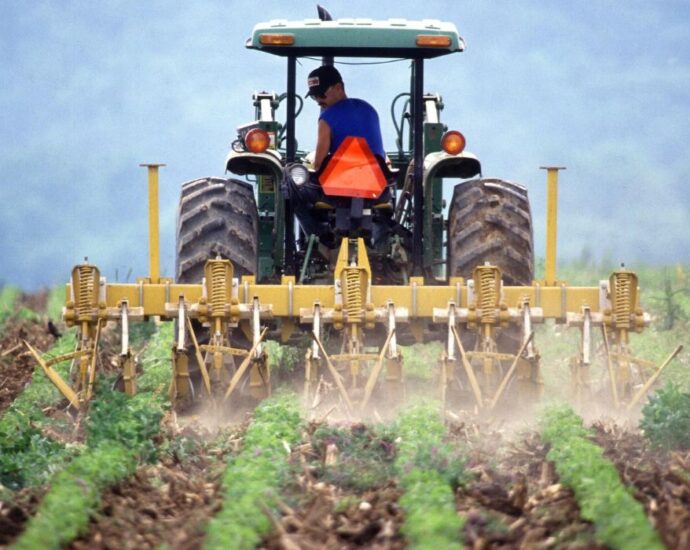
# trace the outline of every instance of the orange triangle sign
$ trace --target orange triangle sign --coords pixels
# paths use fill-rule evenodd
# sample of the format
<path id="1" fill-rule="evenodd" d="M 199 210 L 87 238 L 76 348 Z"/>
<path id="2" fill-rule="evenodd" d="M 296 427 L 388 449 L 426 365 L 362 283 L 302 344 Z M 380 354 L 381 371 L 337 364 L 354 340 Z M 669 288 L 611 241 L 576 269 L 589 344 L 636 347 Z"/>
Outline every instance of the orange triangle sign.
<path id="1" fill-rule="evenodd" d="M 377 160 L 364 138 L 349 136 L 343 141 L 334 154 L 320 178 L 321 185 L 325 194 L 332 196 L 355 197 L 374 199 L 378 198 L 386 187 L 386 180 Z"/>

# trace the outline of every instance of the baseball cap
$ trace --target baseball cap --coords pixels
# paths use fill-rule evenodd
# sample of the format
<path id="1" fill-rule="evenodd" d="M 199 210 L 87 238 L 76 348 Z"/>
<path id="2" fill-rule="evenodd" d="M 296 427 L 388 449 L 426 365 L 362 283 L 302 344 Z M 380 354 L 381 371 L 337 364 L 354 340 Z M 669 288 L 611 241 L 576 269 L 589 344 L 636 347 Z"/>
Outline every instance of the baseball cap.
<path id="1" fill-rule="evenodd" d="M 308 76 L 308 82 L 309 90 L 306 95 L 316 97 L 323 96 L 329 87 L 337 83 L 343 83 L 342 78 L 338 70 L 334 67 L 330 65 L 324 65 L 310 72 Z"/>

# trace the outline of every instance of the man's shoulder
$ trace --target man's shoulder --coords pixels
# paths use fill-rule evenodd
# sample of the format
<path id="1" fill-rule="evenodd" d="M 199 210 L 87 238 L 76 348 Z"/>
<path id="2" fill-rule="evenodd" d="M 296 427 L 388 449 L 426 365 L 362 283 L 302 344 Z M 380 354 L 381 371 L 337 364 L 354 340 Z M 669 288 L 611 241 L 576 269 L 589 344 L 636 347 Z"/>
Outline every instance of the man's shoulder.
<path id="1" fill-rule="evenodd" d="M 375 111 L 374 107 L 366 101 L 362 99 L 358 98 L 349 98 L 349 99 L 352 103 L 352 105 L 357 107 L 360 108 Z"/>
<path id="2" fill-rule="evenodd" d="M 340 111 L 346 111 L 356 109 L 363 109 L 376 111 L 375 110 L 372 105 L 366 101 L 362 99 L 356 98 L 352 98 L 348 97 L 330 107 L 327 111 L 332 110 L 333 112 Z"/>
<path id="3" fill-rule="evenodd" d="M 319 116 L 319 120 L 323 120 L 330 124 L 336 121 L 354 116 L 359 119 L 363 116 L 373 119 L 378 119 L 378 114 L 374 107 L 364 100 L 357 98 L 346 98 L 341 101 L 324 110 Z"/>

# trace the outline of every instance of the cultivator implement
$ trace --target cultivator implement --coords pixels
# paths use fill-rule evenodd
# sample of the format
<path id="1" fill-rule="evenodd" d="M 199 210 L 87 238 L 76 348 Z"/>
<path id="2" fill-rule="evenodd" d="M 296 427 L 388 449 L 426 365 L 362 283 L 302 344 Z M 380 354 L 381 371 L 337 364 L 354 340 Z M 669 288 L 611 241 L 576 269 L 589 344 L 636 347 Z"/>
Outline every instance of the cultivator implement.
<path id="1" fill-rule="evenodd" d="M 310 333 L 312 342 L 305 354 L 304 389 L 307 402 L 316 403 L 323 383 L 336 387 L 339 400 L 351 414 L 368 407 L 383 372 L 388 393 L 400 397 L 404 394 L 403 362 L 398 341 L 399 334 L 411 335 L 419 342 L 435 339 L 446 343 L 436 368 L 439 396 L 445 401 L 449 391 L 456 389 L 470 396 L 463 406 L 480 410 L 492 410 L 507 396 L 530 404 L 541 395 L 540 357 L 535 344 L 535 326 L 549 319 L 581 330 L 581 350 L 571 362 L 572 391 L 577 398 L 589 398 L 593 392 L 589 371 L 594 359 L 593 329 L 600 328 L 611 399 L 615 407 L 634 407 L 680 350 L 681 345 L 659 366 L 631 354 L 628 337 L 648 325 L 651 317 L 640 308 L 637 275 L 622 268 L 596 287 L 573 287 L 557 280 L 547 256 L 547 279 L 528 286 L 504 286 L 501 270 L 493 265 L 476 266 L 471 279 L 450 278 L 447 284 L 426 284 L 423 277 L 411 277 L 407 285 L 372 285 L 372 273 L 363 239 L 342 239 L 331 285 L 299 285 L 294 276 L 283 276 L 278 284 L 258 284 L 254 276 L 235 277 L 233 263 L 223 258 L 208 259 L 201 284 L 180 284 L 157 276 L 138 279 L 135 284 L 108 283 L 95 265 L 85 262 L 73 269 L 64 310 L 65 323 L 79 327 L 78 347 L 73 353 L 47 360 L 27 344 L 48 377 L 76 409 L 91 399 L 98 362 L 99 339 L 104 325 L 111 320 L 120 323 L 121 349 L 117 362 L 121 370 L 124 392 L 136 393 L 136 367 L 129 345 L 129 322 L 155 318 L 176 323 L 170 398 L 182 402 L 199 392 L 216 402 L 229 402 L 241 387 L 256 400 L 271 394 L 270 367 L 264 343 L 268 336 L 286 343 L 297 329 Z M 62 379 L 50 366 L 65 359 L 74 361 L 72 384 Z M 252 345 L 247 349 L 232 347 L 234 331 L 240 331 Z M 190 381 L 190 357 L 194 358 L 201 384 L 198 391 Z M 199 326 L 208 327 L 209 341 L 201 344 L 196 335 Z M 157 274 L 157 254 L 152 254 L 151 272 Z M 235 357 L 242 360 L 235 369 Z"/>
<path id="2" fill-rule="evenodd" d="M 636 358 L 627 351 L 630 332 L 640 331 L 651 319 L 637 304 L 637 292 L 627 292 L 637 281 L 633 273 L 619 270 L 598 287 L 576 287 L 535 284 L 529 287 L 504 286 L 497 266 L 478 266 L 472 280 L 453 279 L 446 285 L 425 285 L 422 278 L 412 278 L 407 286 L 372 285 L 364 241 L 343 239 L 333 285 L 296 285 L 294 277 L 284 277 L 278 285 L 257 284 L 253 276 L 233 277 L 233 266 L 229 260 L 213 259 L 206 263 L 206 277 L 201 285 L 147 282 L 144 278 L 135 284 L 107 283 L 96 266 L 86 263 L 74 268 L 64 315 L 67 324 L 80 326 L 79 348 L 73 353 L 47 362 L 34 353 L 45 371 L 75 407 L 91 398 L 100 333 L 106 321 L 119 321 L 123 346 L 120 359 L 127 394 L 136 392 L 134 365 L 127 343 L 129 322 L 157 317 L 178 323 L 172 358 L 173 378 L 171 397 L 186 398 L 190 390 L 189 356 L 193 354 L 200 370 L 204 394 L 228 401 L 246 378 L 252 397 L 260 398 L 270 394 L 270 370 L 263 343 L 268 334 L 286 342 L 298 325 L 311 333 L 313 343 L 306 352 L 305 393 L 312 398 L 322 375 L 330 376 L 348 409 L 367 406 L 385 366 L 386 384 L 402 386 L 403 370 L 397 334 L 404 331 L 423 341 L 427 332 L 436 338 L 445 334 L 439 373 L 441 396 L 455 383 L 472 394 L 472 404 L 479 409 L 495 407 L 508 388 L 515 385 L 521 399 L 531 400 L 540 393 L 539 355 L 534 344 L 534 326 L 549 318 L 582 330 L 582 350 L 572 367 L 575 390 L 581 392 L 587 387 L 587 371 L 592 362 L 592 328 L 601 327 L 604 337 L 614 403 L 636 402 L 629 370 L 637 365 L 656 374 L 663 368 Z M 54 374 L 49 365 L 69 358 L 79 364 L 73 387 Z M 323 339 L 326 328 L 339 335 L 340 354 L 328 354 Z M 231 333 L 240 329 L 253 342 L 250 350 L 231 347 Z M 192 322 L 208 325 L 211 337 L 207 345 L 198 343 Z M 499 349 L 500 334 L 519 335 L 513 353 Z M 364 351 L 376 340 L 384 342 L 377 354 Z M 242 358 L 235 372 L 228 368 L 228 358 Z M 475 342 L 469 350 L 465 342 Z"/>

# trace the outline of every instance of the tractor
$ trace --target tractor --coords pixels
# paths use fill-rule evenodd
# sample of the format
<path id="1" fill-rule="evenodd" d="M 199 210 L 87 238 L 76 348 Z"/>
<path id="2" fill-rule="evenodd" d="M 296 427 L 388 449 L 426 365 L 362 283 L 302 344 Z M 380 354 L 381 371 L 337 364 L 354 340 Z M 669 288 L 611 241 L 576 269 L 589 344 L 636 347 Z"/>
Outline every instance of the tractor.
<path id="1" fill-rule="evenodd" d="M 179 404 L 208 395 L 214 402 L 233 401 L 240 394 L 260 398 L 271 392 L 271 370 L 264 344 L 267 338 L 288 342 L 308 337 L 303 380 L 306 398 L 315 397 L 325 379 L 348 414 L 364 410 L 383 387 L 396 395 L 404 394 L 405 377 L 399 346 L 413 342 L 442 341 L 444 350 L 435 368 L 440 399 L 479 410 L 494 409 L 501 402 L 533 402 L 542 391 L 539 356 L 534 340 L 534 325 L 548 319 L 579 328 L 583 342 L 570 370 L 574 394 L 589 395 L 593 329 L 600 326 L 606 347 L 611 396 L 617 406 L 635 406 L 679 349 L 660 367 L 634 357 L 629 348 L 629 334 L 642 330 L 651 319 L 640 307 L 637 276 L 623 268 L 593 287 L 571 287 L 556 277 L 556 211 L 558 167 L 547 166 L 547 243 L 545 279 L 535 281 L 532 221 L 527 188 L 511 181 L 484 177 L 479 159 L 465 150 L 465 136 L 442 123 L 443 100 L 439 94 L 426 92 L 425 65 L 464 51 L 464 42 L 453 23 L 438 21 L 337 19 L 320 6 L 318 19 L 257 23 L 245 47 L 287 61 L 286 91 L 253 94 L 254 120 L 239 127 L 224 165 L 230 178 L 206 177 L 183 183 L 177 220 L 175 280 L 160 276 L 158 244 L 158 165 L 149 165 L 150 233 L 150 275 L 132 284 L 107 283 L 94 264 L 76 265 L 67 288 L 66 321 L 81 327 L 80 347 L 71 358 L 79 364 L 72 384 L 65 383 L 36 352 L 37 360 L 74 407 L 80 407 L 91 398 L 100 330 L 107 320 L 119 320 L 126 343 L 129 321 L 158 317 L 176 323 L 170 395 Z M 349 136 L 321 169 L 314 171 L 312 151 L 298 149 L 296 132 L 307 75 L 298 74 L 298 60 L 320 65 L 361 62 L 367 59 L 398 60 L 410 69 L 409 88 L 391 93 L 396 148 L 377 159 L 361 137 Z M 124 391 L 136 392 L 136 372 L 130 351 L 124 343 L 120 356 Z M 295 216 L 302 189 L 318 189 L 320 198 L 307 205 L 308 220 Z M 315 119 L 304 122 L 315 134 Z M 284 121 L 276 116 L 283 105 Z"/>

